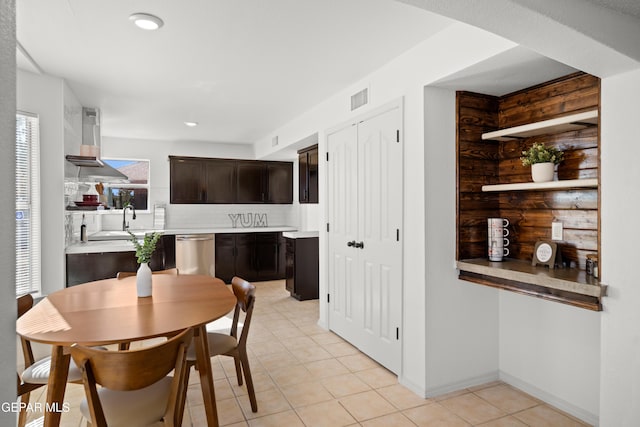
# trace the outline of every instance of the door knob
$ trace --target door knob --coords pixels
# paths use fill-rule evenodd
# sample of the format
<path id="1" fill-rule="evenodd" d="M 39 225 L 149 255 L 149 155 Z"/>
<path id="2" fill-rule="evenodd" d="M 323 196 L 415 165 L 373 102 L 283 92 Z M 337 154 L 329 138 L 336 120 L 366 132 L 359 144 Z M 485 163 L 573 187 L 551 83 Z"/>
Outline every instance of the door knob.
<path id="1" fill-rule="evenodd" d="M 355 248 L 359 248 L 363 249 L 364 247 L 364 242 L 358 242 L 360 243 L 355 243 L 354 246 Z"/>
<path id="2" fill-rule="evenodd" d="M 349 241 L 351 242 L 347 242 L 347 246 L 349 247 L 353 247 L 356 246 L 356 242 L 354 241 Z"/>

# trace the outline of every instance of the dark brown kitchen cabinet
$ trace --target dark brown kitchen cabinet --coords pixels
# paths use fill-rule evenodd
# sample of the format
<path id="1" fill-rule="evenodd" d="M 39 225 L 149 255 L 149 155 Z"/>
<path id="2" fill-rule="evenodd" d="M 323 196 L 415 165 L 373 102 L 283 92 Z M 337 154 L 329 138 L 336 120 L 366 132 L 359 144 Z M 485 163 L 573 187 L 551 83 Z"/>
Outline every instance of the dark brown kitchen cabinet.
<path id="1" fill-rule="evenodd" d="M 267 194 L 265 170 L 265 166 L 262 162 L 244 161 L 239 161 L 237 164 L 237 203 L 261 203 L 266 202 Z"/>
<path id="2" fill-rule="evenodd" d="M 237 199 L 237 203 L 244 203 L 248 204 L 257 203 L 272 203 L 287 204 L 293 202 L 293 167 L 291 162 L 267 162 L 245 161 L 238 161 Z"/>
<path id="3" fill-rule="evenodd" d="M 266 166 L 267 186 L 268 190 L 267 195 L 267 203 L 288 204 L 293 203 L 293 164 L 290 162 L 266 162 Z"/>
<path id="4" fill-rule="evenodd" d="M 139 266 L 135 256 L 135 251 L 125 251 L 121 252 L 108 252 L 88 253 L 66 254 L 66 287 L 88 282 L 116 277 L 117 273 L 121 271 L 132 272 L 137 270 Z M 164 235 L 158 242 L 149 265 L 152 271 L 162 270 L 175 267 L 175 235 Z"/>
<path id="5" fill-rule="evenodd" d="M 233 277 L 236 273 L 236 250 L 235 245 L 236 243 L 235 234 L 215 234 L 215 276 L 221 279 L 226 283 L 230 283 Z"/>
<path id="6" fill-rule="evenodd" d="M 290 293 L 291 296 L 299 300 L 319 299 L 319 258 L 318 237 L 311 237 L 309 238 L 286 238 L 286 288 Z"/>
<path id="7" fill-rule="evenodd" d="M 299 203 L 318 203 L 318 146 L 314 144 L 314 146 L 298 151 L 299 169 Z"/>
<path id="8" fill-rule="evenodd" d="M 279 277 L 279 242 L 278 238 L 279 233 L 255 233 L 255 264 L 257 280 L 271 280 Z"/>
<path id="9" fill-rule="evenodd" d="M 236 197 L 235 190 L 235 184 L 237 177 L 237 170 L 235 162 L 224 159 L 209 159 L 205 161 L 205 199 L 206 203 L 217 203 L 221 204 L 230 203 L 234 203 Z"/>
<path id="10" fill-rule="evenodd" d="M 225 159 L 170 156 L 170 202 L 176 204 L 222 204 L 293 203 L 293 167 L 291 162 L 275 162 Z"/>
<path id="11" fill-rule="evenodd" d="M 234 275 L 249 281 L 258 281 L 283 279 L 285 275 L 284 257 L 281 251 L 283 250 L 281 233 L 264 232 L 266 233 L 226 233 L 216 234 L 215 241 L 215 266 L 216 276 L 229 284 Z"/>
<path id="12" fill-rule="evenodd" d="M 183 204 L 216 203 L 235 203 L 236 167 L 236 162 L 224 159 L 184 158 L 170 157 L 170 203 Z"/>
<path id="13" fill-rule="evenodd" d="M 205 203 L 205 163 L 201 159 L 189 158 L 178 158 L 170 157 L 170 199 L 171 203 L 184 204 Z"/>

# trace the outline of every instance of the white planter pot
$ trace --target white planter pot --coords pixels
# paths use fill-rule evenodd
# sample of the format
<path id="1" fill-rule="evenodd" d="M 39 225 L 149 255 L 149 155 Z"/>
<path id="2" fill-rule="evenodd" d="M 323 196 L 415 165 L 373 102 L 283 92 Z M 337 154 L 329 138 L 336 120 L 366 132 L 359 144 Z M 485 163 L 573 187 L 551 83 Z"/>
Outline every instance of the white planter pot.
<path id="1" fill-rule="evenodd" d="M 554 178 L 555 164 L 551 162 L 547 162 L 545 163 L 538 163 L 531 165 L 531 170 L 532 178 L 534 182 L 546 182 L 553 181 Z"/>
<path id="2" fill-rule="evenodd" d="M 142 263 L 139 268 L 137 272 L 136 280 L 137 292 L 138 297 L 150 297 L 152 294 L 152 273 L 147 263 Z"/>

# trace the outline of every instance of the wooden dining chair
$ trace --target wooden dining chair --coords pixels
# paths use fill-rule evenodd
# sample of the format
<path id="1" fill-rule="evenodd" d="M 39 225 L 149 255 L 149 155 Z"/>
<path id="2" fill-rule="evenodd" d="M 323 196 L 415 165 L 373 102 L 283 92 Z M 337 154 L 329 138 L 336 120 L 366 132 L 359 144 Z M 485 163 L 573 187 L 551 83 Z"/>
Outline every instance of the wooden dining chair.
<path id="1" fill-rule="evenodd" d="M 243 374 L 245 379 L 251 405 L 252 411 L 257 413 L 257 403 L 247 354 L 246 345 L 255 299 L 255 286 L 243 279 L 238 277 L 233 277 L 231 283 L 232 290 L 237 300 L 234 312 L 230 335 L 212 332 L 207 333 L 209 352 L 212 357 L 218 355 L 230 356 L 234 358 L 237 378 L 239 387 L 243 384 Z M 196 353 L 193 344 L 189 349 L 187 357 L 187 364 L 189 369 L 196 364 Z M 244 322 L 242 326 L 242 330 L 238 338 L 238 325 L 241 311 L 245 312 Z"/>
<path id="2" fill-rule="evenodd" d="M 21 350 L 23 354 L 24 364 L 24 370 L 17 374 L 17 396 L 20 397 L 22 403 L 18 419 L 18 427 L 25 427 L 27 415 L 25 408 L 29 401 L 31 392 L 39 388 L 48 384 L 51 367 L 51 356 L 43 357 L 36 361 L 34 355 L 33 349 L 30 341 L 21 336 L 20 337 Z M 31 294 L 26 294 L 17 298 L 17 317 L 20 317 L 33 307 L 33 298 Z M 68 373 L 67 382 L 82 383 L 82 373 L 76 364 L 71 360 Z"/>
<path id="3" fill-rule="evenodd" d="M 30 393 L 35 390 L 45 385 L 47 383 L 32 383 L 24 381 L 21 375 L 17 372 L 17 396 L 20 397 L 21 405 L 18 420 L 18 427 L 24 427 L 26 423 L 27 412 L 26 411 L 26 406 L 30 399 Z M 26 294 L 17 298 L 17 318 L 21 317 L 26 312 L 33 307 L 33 298 L 31 294 Z M 24 358 L 24 365 L 26 369 L 35 363 L 33 353 L 30 342 L 21 337 L 20 336 L 22 350 Z"/>
<path id="4" fill-rule="evenodd" d="M 152 274 L 162 274 L 175 275 L 179 275 L 179 270 L 176 268 L 172 268 L 168 269 L 155 271 L 152 272 Z M 116 276 L 117 279 L 122 279 L 128 277 L 134 276 L 138 273 L 134 272 L 118 272 Z"/>
<path id="5" fill-rule="evenodd" d="M 128 351 L 118 351 L 100 350 L 75 344 L 71 348 L 71 356 L 82 371 L 86 398 L 80 405 L 81 414 L 95 427 L 142 426 L 159 424 L 174 427 L 180 427 L 182 423 L 189 371 L 186 365 L 186 353 L 192 339 L 193 333 L 192 329 L 187 329 L 166 341 L 154 346 Z M 167 376 L 172 370 L 174 376 Z"/>

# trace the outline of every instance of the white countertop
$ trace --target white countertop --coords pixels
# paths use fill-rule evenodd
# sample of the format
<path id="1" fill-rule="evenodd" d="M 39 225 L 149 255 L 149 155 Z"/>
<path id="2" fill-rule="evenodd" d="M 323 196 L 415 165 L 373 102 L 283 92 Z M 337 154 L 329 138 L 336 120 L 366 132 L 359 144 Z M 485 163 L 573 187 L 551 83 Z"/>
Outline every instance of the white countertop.
<path id="1" fill-rule="evenodd" d="M 317 231 L 291 231 L 283 232 L 283 237 L 288 238 L 294 239 L 309 238 L 318 237 L 320 233 L 316 230 Z"/>
<path id="2" fill-rule="evenodd" d="M 270 227 L 259 227 L 245 228 L 217 227 L 192 229 L 186 228 L 181 228 L 158 230 L 131 230 L 134 234 L 143 236 L 145 232 L 157 231 L 163 234 L 170 235 L 216 234 L 223 233 L 240 233 L 263 232 L 289 232 L 297 230 L 297 227 L 287 226 L 272 226 Z M 66 254 L 94 253 L 101 252 L 118 252 L 135 251 L 134 246 L 131 241 L 124 239 L 118 240 L 91 240 L 85 243 L 75 243 L 66 247 Z M 93 235 L 89 235 L 90 240 Z M 99 236 L 101 232 L 96 233 Z"/>

